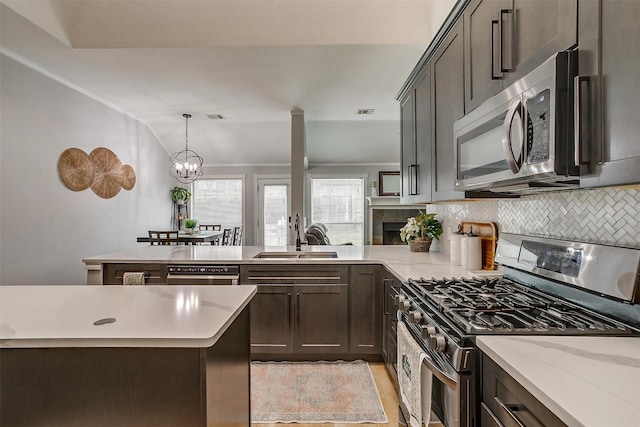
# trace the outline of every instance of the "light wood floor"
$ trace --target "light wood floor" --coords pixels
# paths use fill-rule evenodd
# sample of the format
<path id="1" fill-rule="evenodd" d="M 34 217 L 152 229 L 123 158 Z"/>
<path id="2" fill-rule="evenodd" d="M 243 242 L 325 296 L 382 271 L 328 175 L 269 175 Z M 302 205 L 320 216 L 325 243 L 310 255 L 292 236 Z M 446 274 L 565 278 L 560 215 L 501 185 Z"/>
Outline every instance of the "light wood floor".
<path id="1" fill-rule="evenodd" d="M 368 363 L 372 372 L 389 423 L 385 424 L 362 424 L 373 427 L 378 426 L 389 426 L 398 427 L 398 396 L 391 379 L 385 367 L 384 363 Z M 352 427 L 356 425 L 351 423 L 329 424 L 282 424 L 278 423 L 272 424 L 250 424 L 254 427 L 283 427 L 289 425 L 297 427 Z"/>

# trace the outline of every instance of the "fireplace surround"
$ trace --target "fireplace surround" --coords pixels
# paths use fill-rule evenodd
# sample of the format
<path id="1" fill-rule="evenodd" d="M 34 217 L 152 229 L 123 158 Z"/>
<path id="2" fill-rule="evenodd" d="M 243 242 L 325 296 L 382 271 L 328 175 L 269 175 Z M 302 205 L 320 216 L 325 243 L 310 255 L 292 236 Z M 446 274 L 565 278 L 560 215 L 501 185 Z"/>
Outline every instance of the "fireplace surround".
<path id="1" fill-rule="evenodd" d="M 418 209 L 399 209 L 377 208 L 374 207 L 372 213 L 372 245 L 403 245 L 407 243 L 400 241 L 400 234 L 399 230 L 406 224 L 408 218 L 417 216 L 419 213 Z"/>

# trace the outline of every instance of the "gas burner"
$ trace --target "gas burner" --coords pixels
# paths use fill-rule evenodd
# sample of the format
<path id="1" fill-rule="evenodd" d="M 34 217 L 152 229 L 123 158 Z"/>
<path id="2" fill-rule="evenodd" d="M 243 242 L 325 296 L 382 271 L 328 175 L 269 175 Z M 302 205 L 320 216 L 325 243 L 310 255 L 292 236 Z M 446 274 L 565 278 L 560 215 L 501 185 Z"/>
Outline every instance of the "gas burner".
<path id="1" fill-rule="evenodd" d="M 565 302 L 552 298 L 504 278 L 475 278 L 427 279 L 421 278 L 406 283 L 425 301 L 420 303 L 430 307 L 450 319 L 467 334 L 508 333 L 570 333 L 579 334 L 599 331 L 607 333 L 614 333 L 623 330 L 614 322 L 607 322 L 598 317 L 573 308 Z"/>

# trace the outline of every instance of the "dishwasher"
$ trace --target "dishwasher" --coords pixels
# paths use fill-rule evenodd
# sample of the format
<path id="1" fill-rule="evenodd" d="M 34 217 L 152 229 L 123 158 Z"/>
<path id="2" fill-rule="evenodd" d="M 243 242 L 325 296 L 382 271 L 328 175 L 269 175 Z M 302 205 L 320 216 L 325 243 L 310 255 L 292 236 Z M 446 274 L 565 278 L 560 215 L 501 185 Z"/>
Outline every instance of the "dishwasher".
<path id="1" fill-rule="evenodd" d="M 239 277 L 239 266 L 219 265 L 168 265 L 167 285 L 238 285 Z"/>

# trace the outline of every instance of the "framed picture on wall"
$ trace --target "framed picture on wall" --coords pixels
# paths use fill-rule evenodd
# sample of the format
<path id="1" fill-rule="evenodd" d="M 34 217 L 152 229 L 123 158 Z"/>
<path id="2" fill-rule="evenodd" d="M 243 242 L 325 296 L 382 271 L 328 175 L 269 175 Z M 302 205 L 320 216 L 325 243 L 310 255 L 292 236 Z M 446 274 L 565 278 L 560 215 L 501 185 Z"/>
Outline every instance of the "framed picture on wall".
<path id="1" fill-rule="evenodd" d="M 400 196 L 400 171 L 379 171 L 379 196 Z"/>

